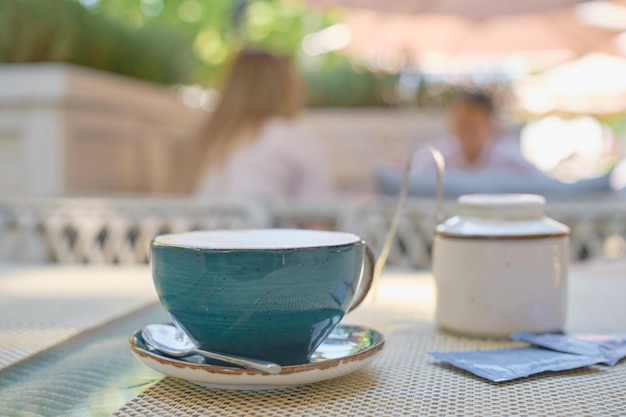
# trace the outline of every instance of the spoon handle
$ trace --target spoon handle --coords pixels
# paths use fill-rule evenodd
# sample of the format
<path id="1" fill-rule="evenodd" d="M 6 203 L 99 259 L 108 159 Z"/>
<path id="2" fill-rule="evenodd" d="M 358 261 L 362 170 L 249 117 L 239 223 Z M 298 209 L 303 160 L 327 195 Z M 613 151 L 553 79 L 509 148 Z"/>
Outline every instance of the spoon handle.
<path id="1" fill-rule="evenodd" d="M 281 372 L 281 365 L 272 362 L 244 357 L 232 354 L 224 355 L 217 352 L 211 352 L 198 349 L 193 349 L 193 352 L 210 359 L 220 360 L 221 361 L 234 364 L 242 367 L 259 371 L 270 374 L 277 374 Z"/>

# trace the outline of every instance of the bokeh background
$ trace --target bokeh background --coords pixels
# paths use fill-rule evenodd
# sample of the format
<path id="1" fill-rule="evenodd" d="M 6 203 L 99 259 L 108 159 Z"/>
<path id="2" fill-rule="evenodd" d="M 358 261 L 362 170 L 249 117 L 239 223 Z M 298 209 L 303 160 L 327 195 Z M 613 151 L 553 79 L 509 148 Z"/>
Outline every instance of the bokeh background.
<path id="1" fill-rule="evenodd" d="M 626 6 L 621 0 L 584 2 L 571 0 L 497 2 L 485 0 L 468 5 L 459 1 L 428 2 L 397 0 L 384 2 L 339 0 L 0 0 L 0 130 L 10 132 L 1 143 L 2 191 L 15 194 L 101 193 L 106 192 L 177 193 L 167 182 L 178 151 L 203 116 L 193 112 L 210 112 L 219 96 L 220 76 L 232 57 L 244 46 L 265 49 L 292 57 L 305 77 L 311 126 L 324 136 L 331 160 L 346 151 L 356 160 L 350 167 L 337 167 L 335 176 L 340 188 L 349 191 L 372 190 L 370 174 L 375 165 L 395 161 L 425 140 L 446 132 L 444 111 L 454 91 L 460 87 L 485 90 L 495 95 L 504 125 L 520 134 L 524 155 L 542 169 L 561 180 L 574 181 L 615 170 L 614 187 L 619 188 L 626 183 L 619 164 L 623 156 L 626 127 Z M 50 89 L 56 88 L 61 120 L 51 122 L 52 114 L 27 123 L 41 126 L 33 134 L 47 144 L 29 146 L 51 151 L 50 158 L 26 156 L 16 150 L 15 136 L 27 135 L 24 121 L 50 104 Z M 82 84 L 69 81 L 53 88 L 54 81 L 37 68 L 49 68 L 53 62 L 57 72 L 101 80 Z M 119 75 L 119 82 L 100 77 L 101 73 Z M 164 104 L 173 93 L 178 102 Z M 110 144 L 94 144 L 96 136 Z M 87 75 L 81 68 L 96 70 Z"/>

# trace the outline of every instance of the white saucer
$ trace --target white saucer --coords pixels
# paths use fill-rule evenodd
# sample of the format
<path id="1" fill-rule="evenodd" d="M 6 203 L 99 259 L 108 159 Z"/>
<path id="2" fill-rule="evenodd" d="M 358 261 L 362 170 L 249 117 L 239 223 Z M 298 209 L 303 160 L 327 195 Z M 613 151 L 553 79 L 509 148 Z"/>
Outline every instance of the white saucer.
<path id="1" fill-rule="evenodd" d="M 223 389 L 248 390 L 274 389 L 309 384 L 331 379 L 349 374 L 369 364 L 382 350 L 385 340 L 382 334 L 372 329 L 361 326 L 339 324 L 336 328 L 313 354 L 310 363 L 282 367 L 282 371 L 275 375 L 265 374 L 257 371 L 236 367 L 207 364 L 201 356 L 193 355 L 182 360 L 168 357 L 146 345 L 141 336 L 141 330 L 134 331 L 129 338 L 131 350 L 138 359 L 147 366 L 168 376 L 180 378 L 201 386 Z"/>

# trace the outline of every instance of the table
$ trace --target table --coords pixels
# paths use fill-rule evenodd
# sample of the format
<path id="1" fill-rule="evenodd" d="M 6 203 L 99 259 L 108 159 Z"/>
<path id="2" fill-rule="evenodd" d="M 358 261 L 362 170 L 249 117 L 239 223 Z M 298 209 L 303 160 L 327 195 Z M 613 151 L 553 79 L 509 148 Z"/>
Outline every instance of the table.
<path id="1" fill-rule="evenodd" d="M 240 392 L 206 389 L 157 373 L 138 362 L 129 351 L 127 338 L 130 332 L 148 323 L 168 320 L 156 301 L 148 266 L 30 266 L 0 265 L 0 416 L 154 416 L 255 415 L 272 416 L 321 415 L 369 415 L 380 416 L 403 415 L 626 415 L 626 361 L 612 367 L 598 366 L 554 374 L 549 373 L 501 384 L 491 383 L 435 361 L 426 352 L 433 350 L 455 350 L 512 346 L 514 342 L 459 337 L 438 331 L 433 323 L 434 303 L 434 283 L 430 272 L 385 271 L 374 294 L 370 294 L 362 306 L 347 316 L 343 321 L 372 327 L 386 334 L 387 342 L 382 353 L 370 366 L 344 377 L 307 386 L 274 391 Z M 570 304 L 567 331 L 589 333 L 626 332 L 626 259 L 573 265 L 570 276 Z"/>

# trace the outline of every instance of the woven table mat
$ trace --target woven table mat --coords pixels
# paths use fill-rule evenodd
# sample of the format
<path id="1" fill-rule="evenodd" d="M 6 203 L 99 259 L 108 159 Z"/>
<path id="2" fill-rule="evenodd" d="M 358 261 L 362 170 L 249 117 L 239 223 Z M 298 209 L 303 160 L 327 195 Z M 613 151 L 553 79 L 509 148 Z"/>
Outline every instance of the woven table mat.
<path id="1" fill-rule="evenodd" d="M 117 411 L 114 416 L 146 417 L 159 416 L 268 416 L 354 416 L 451 415 L 475 416 L 496 415 L 588 415 L 621 416 L 626 415 L 626 396 L 623 391 L 626 378 L 626 362 L 613 367 L 598 366 L 557 373 L 546 373 L 506 383 L 492 383 L 434 360 L 426 352 L 499 348 L 517 345 L 507 341 L 479 340 L 440 333 L 429 323 L 410 330 L 389 334 L 382 354 L 371 364 L 365 368 L 347 376 L 306 386 L 270 391 L 228 391 L 200 387 L 182 380 L 166 377 Z"/>
<path id="2" fill-rule="evenodd" d="M 41 267 L 19 268 L 0 270 L 0 370 L 61 343 L 78 334 L 129 313 L 156 301 L 148 269 L 144 267 L 95 267 L 75 266 L 63 267 L 45 266 Z"/>
<path id="3" fill-rule="evenodd" d="M 150 385 L 162 379 L 162 375 L 138 362 L 128 348 L 127 335 L 147 322 L 155 320 L 165 320 L 166 315 L 157 303 L 127 315 L 124 319 L 105 324 L 67 342 L 34 356 L 13 366 L 0 371 L 0 417 L 85 417 L 106 416 L 137 396 Z"/>
<path id="4" fill-rule="evenodd" d="M 145 305 L 145 302 L 115 302 L 111 300 L 102 300 L 89 299 L 85 300 L 50 300 L 43 303 L 30 300 L 18 300 L 2 307 L 2 311 L 7 310 L 11 314 L 4 314 L 0 319 L 0 370 L 42 351 L 46 350 L 63 342 L 85 331 L 135 310 Z"/>
<path id="5" fill-rule="evenodd" d="M 70 327 L 53 323 L 8 323 L 3 320 L 0 324 L 0 358 L 0 370 L 36 353 L 51 347 L 79 333 L 82 327 Z"/>

